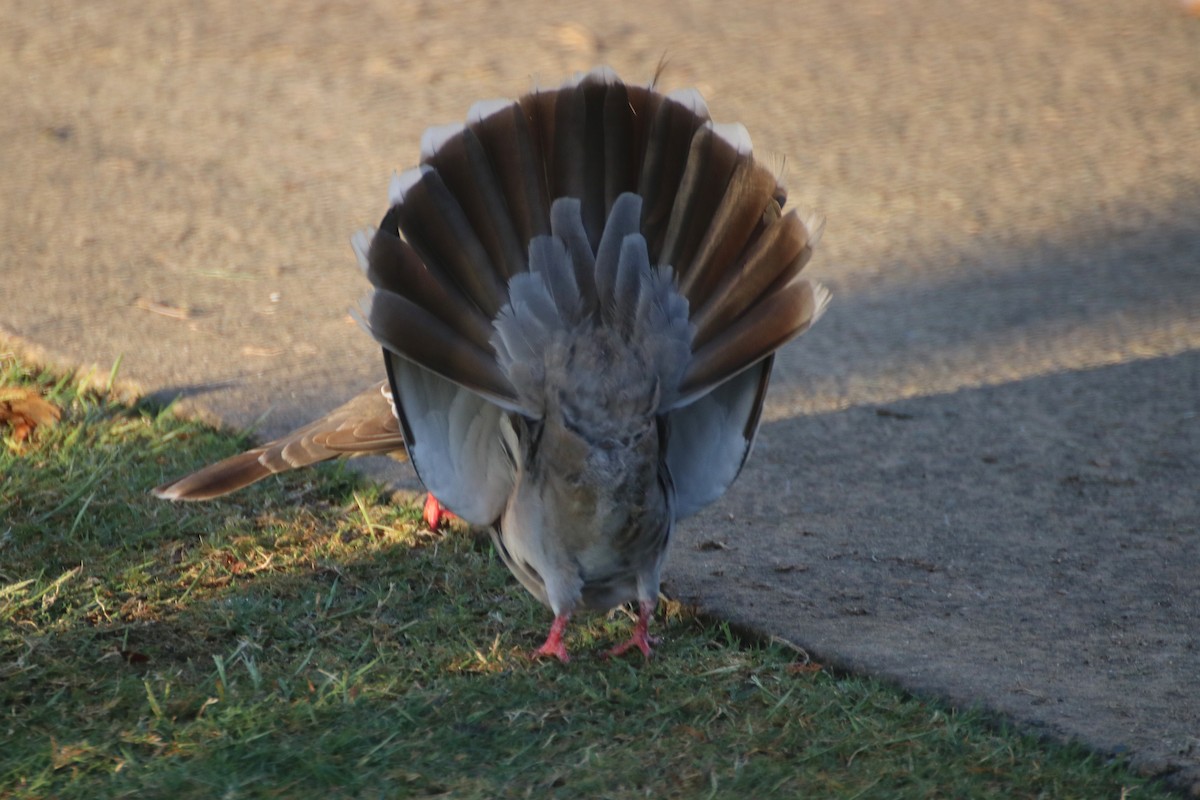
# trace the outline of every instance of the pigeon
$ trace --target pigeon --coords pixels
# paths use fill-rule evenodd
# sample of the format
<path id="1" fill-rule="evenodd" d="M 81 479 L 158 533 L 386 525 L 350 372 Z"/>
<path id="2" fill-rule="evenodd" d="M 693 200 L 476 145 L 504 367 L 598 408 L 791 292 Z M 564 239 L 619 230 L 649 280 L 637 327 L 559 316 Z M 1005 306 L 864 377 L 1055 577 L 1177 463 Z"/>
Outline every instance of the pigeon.
<path id="1" fill-rule="evenodd" d="M 800 275 L 821 235 L 821 220 L 784 210 L 787 194 L 776 175 L 757 161 L 744 126 L 714 123 L 696 90 L 668 92 L 623 82 L 609 68 L 598 68 L 551 89 L 472 105 L 465 123 L 433 127 L 422 136 L 419 166 L 392 177 L 387 211 L 378 227 L 351 240 L 372 289 L 358 309 L 359 322 L 382 348 L 387 381 L 317 422 L 276 443 L 236 456 L 215 487 L 247 483 L 275 470 L 374 447 L 397 452 L 402 444 L 430 496 L 469 524 L 488 529 L 498 555 L 524 588 L 554 613 L 549 633 L 534 655 L 568 661 L 567 626 L 573 614 L 637 604 L 633 635 L 607 654 L 653 653 L 649 627 L 658 601 L 661 571 L 675 524 L 717 500 L 738 476 L 755 442 L 776 351 L 809 328 L 828 305 L 829 292 Z M 221 464 L 159 489 L 161 496 L 183 497 L 196 480 Z"/>

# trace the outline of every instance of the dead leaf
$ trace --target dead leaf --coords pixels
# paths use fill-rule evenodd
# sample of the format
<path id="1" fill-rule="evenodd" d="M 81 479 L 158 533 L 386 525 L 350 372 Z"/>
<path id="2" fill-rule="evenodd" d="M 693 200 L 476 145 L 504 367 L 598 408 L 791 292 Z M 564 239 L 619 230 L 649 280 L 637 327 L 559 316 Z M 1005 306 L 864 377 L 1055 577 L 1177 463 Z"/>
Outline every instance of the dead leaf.
<path id="1" fill-rule="evenodd" d="M 61 419 L 61 409 L 44 399 L 34 390 L 22 387 L 0 387 L 0 424 L 8 424 L 13 430 L 12 437 L 15 442 L 23 442 L 40 426 L 51 427 Z"/>

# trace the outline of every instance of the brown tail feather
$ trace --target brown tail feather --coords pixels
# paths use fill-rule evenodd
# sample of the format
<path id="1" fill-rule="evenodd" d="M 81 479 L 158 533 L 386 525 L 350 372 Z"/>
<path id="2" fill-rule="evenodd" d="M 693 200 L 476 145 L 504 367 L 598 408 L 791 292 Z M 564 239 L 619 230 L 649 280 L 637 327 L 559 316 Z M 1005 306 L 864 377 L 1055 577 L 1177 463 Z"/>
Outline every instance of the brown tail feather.
<path id="1" fill-rule="evenodd" d="M 719 275 L 720 283 L 704 303 L 693 312 L 692 319 L 697 328 L 694 345 L 699 348 L 736 319 L 749 307 L 780 281 L 787 282 L 802 268 L 812 254 L 808 232 L 794 212 L 790 212 L 767 226 L 747 249 L 734 269 L 727 269 L 723 275 Z"/>
<path id="2" fill-rule="evenodd" d="M 775 205 L 771 195 L 776 183 L 774 176 L 750 159 L 741 159 L 737 166 L 701 240 L 686 274 L 681 281 L 681 287 L 690 302 L 697 306 L 703 304 L 711 295 L 715 287 L 737 262 L 738 255 L 744 251 L 754 234 L 761 232 L 760 224 L 768 205 Z"/>
<path id="3" fill-rule="evenodd" d="M 523 253 L 527 244 L 534 236 L 547 234 L 549 230 L 548 221 L 550 205 L 543 167 L 537 155 L 535 135 L 523 105 L 513 105 L 472 124 L 471 128 L 480 141 L 498 180 Z M 436 157 L 430 161 L 436 169 L 441 160 Z"/>
<path id="4" fill-rule="evenodd" d="M 371 242 L 367 274 L 374 286 L 401 295 L 431 313 L 479 348 L 487 350 L 491 332 L 491 322 L 474 304 L 469 302 L 453 281 L 429 268 L 409 245 L 385 227 L 381 227 Z"/>
<path id="5" fill-rule="evenodd" d="M 656 263 L 665 263 L 661 257 L 664 239 L 679 185 L 682 178 L 694 133 L 708 118 L 699 116 L 680 103 L 666 98 L 662 98 L 647 132 L 641 173 L 638 183 L 638 192 L 644 199 L 642 225 L 652 261 Z"/>
<path id="6" fill-rule="evenodd" d="M 498 366 L 492 349 L 481 349 L 468 340 L 456 334 L 453 328 L 441 322 L 435 315 L 404 297 L 385 290 L 377 290 L 370 297 L 364 318 L 371 333 L 391 351 L 428 368 L 432 371 L 505 407 L 517 408 L 516 392 Z"/>
<path id="7" fill-rule="evenodd" d="M 827 301 L 827 292 L 821 287 L 802 279 L 795 279 L 784 288 L 765 297 L 720 334 L 695 352 L 682 381 L 680 395 L 684 398 L 700 396 L 773 352 L 788 341 L 806 330 L 821 314 Z"/>
<path id="8" fill-rule="evenodd" d="M 486 252 L 502 278 L 506 279 L 526 269 L 525 243 L 528 239 L 521 240 L 505 205 L 505 194 L 478 136 L 468 127 L 461 136 L 451 137 L 436 155 L 437 169 L 451 194 L 457 199 Z"/>
<path id="9" fill-rule="evenodd" d="M 607 172 L 604 115 L 605 99 L 608 89 L 606 84 L 585 79 L 576 90 L 583 98 L 584 120 L 584 135 L 577 145 L 582 144 L 582 152 L 573 152 L 569 146 L 564 149 L 568 156 L 576 160 L 582 167 L 582 194 L 572 195 L 583 198 L 582 210 L 585 228 L 592 243 L 598 242 L 603 231 L 607 210 L 605 194 Z"/>
<path id="10" fill-rule="evenodd" d="M 403 202 L 394 207 L 400 229 L 407 240 L 427 264 L 436 265 L 450 275 L 463 292 L 485 316 L 492 319 L 499 310 L 506 293 L 505 285 L 456 197 L 450 192 L 437 170 L 428 170 L 408 189 Z"/>
<path id="11" fill-rule="evenodd" d="M 635 117 L 631 112 L 631 97 L 626 85 L 618 83 L 608 87 L 603 106 L 603 153 L 605 169 L 602 178 L 603 184 L 605 217 L 610 213 L 613 205 L 621 194 L 636 191 L 636 170 L 635 159 L 638 149 L 634 131 Z"/>
<path id="12" fill-rule="evenodd" d="M 681 292 L 690 299 L 696 275 L 692 262 L 710 225 L 731 178 L 738 159 L 736 150 L 716 135 L 711 126 L 705 126 L 696 131 L 691 143 L 687 163 L 675 199 L 660 258 L 662 262 L 673 266 L 680 278 Z"/>

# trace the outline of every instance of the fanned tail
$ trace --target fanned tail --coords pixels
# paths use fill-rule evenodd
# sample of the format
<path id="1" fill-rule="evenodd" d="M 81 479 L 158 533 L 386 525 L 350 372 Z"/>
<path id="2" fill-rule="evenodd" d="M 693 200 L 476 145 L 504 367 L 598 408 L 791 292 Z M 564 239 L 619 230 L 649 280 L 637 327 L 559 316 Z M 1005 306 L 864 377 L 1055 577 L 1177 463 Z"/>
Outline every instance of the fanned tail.
<path id="1" fill-rule="evenodd" d="M 493 321 L 509 299 L 509 280 L 529 269 L 530 242 L 553 231 L 565 243 L 576 272 L 576 288 L 585 309 L 616 287 L 605 284 L 617 276 L 591 270 L 601 249 L 618 247 L 630 231 L 643 235 L 650 263 L 673 268 L 697 330 L 694 354 L 678 401 L 694 399 L 767 355 L 811 325 L 823 308 L 826 294 L 797 276 L 811 255 L 817 236 L 794 212 L 782 213 L 785 194 L 773 174 L 753 159 L 750 138 L 742 126 L 713 124 L 702 99 L 693 90 L 664 94 L 620 82 L 609 70 L 599 69 L 552 91 L 532 93 L 515 102 L 491 101 L 473 106 L 466 124 L 430 129 L 422 143 L 423 164 L 394 180 L 389 211 L 364 256 L 375 291 L 365 316 L 371 331 L 386 348 L 506 407 L 520 408 L 516 390 L 494 366 Z M 633 191 L 643 198 L 637 224 L 609 224 L 619 197 Z M 555 220 L 555 214 L 582 217 L 584 235 Z M 558 198 L 573 198 L 579 209 L 551 210 Z M 601 238 L 609 230 L 621 230 L 606 244 Z"/>

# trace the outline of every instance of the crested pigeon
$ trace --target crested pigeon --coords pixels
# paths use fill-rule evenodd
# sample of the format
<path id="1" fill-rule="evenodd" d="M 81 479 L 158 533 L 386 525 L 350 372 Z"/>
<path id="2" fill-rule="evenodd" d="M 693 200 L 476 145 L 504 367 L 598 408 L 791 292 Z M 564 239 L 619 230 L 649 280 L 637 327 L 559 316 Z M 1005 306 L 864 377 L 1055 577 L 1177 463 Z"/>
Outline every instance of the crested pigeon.
<path id="1" fill-rule="evenodd" d="M 564 634 L 572 613 L 638 603 L 633 636 L 609 652 L 652 651 L 649 626 L 659 595 L 660 573 L 675 523 L 721 497 L 750 455 L 776 351 L 815 322 L 829 301 L 826 289 L 799 276 L 820 235 L 820 223 L 782 210 L 787 196 L 776 176 L 753 157 L 749 136 L 741 125 L 715 124 L 697 91 L 671 92 L 627 84 L 603 67 L 547 91 L 473 105 L 464 124 L 430 128 L 422 138 L 420 166 L 392 178 L 388 210 L 378 228 L 353 238 L 354 249 L 373 288 L 361 307 L 360 322 L 382 347 L 388 380 L 309 427 L 246 455 L 217 487 L 243 485 L 272 472 L 348 452 L 399 450 L 403 444 L 429 495 L 469 523 L 487 528 L 506 567 L 555 617 L 537 655 L 569 660 Z M 158 490 L 165 497 L 182 497 L 189 477 Z"/>

